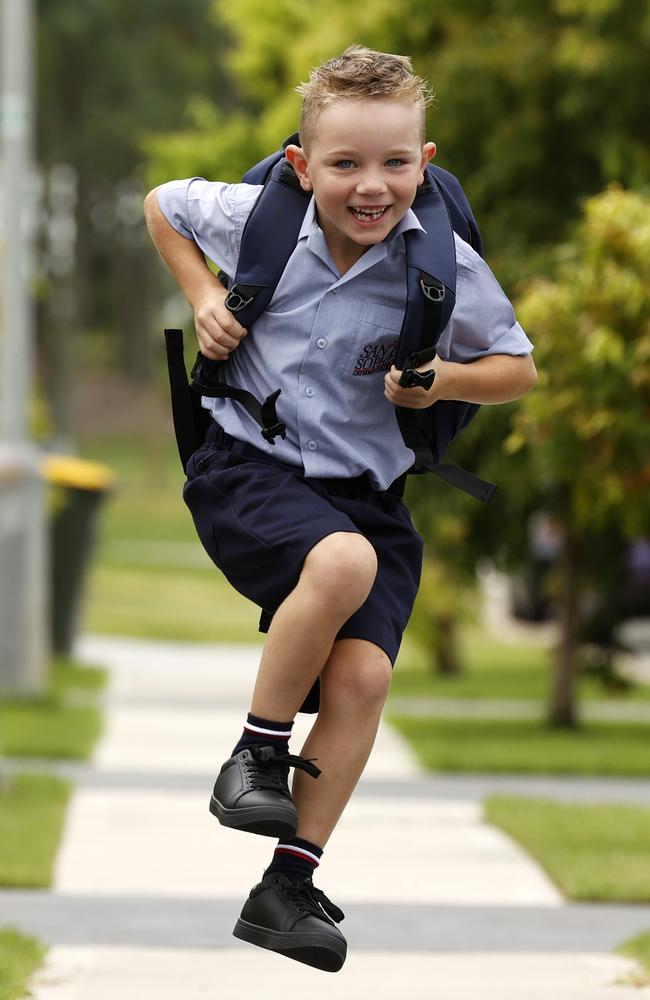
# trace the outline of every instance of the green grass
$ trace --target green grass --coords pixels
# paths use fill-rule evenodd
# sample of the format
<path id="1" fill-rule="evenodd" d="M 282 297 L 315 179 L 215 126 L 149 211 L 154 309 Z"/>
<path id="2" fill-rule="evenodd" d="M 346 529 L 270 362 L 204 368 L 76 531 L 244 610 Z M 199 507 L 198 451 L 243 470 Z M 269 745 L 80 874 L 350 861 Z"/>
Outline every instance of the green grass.
<path id="1" fill-rule="evenodd" d="M 645 903 L 650 902 L 650 808 L 617 804 L 572 804 L 512 796 L 493 795 L 485 801 L 485 818 L 514 838 L 540 863 L 565 896 L 572 900 Z"/>
<path id="2" fill-rule="evenodd" d="M 56 658 L 53 664 L 48 689 L 42 696 L 30 698 L 4 698 L 0 700 L 0 751 L 8 756 L 79 759 L 88 759 L 101 732 L 101 715 L 96 700 L 105 683 L 106 675 L 101 668 L 84 666 L 64 658 Z"/>
<path id="3" fill-rule="evenodd" d="M 66 807 L 71 789 L 70 784 L 62 779 L 46 775 L 20 774 L 9 780 L 6 785 L 0 787 L 0 885 L 7 887 L 45 888 L 51 885 L 53 868 L 65 816 Z"/>
<path id="4" fill-rule="evenodd" d="M 613 723 L 588 723 L 574 731 L 549 729 L 541 721 L 503 720 L 475 720 L 401 717 L 390 714 L 389 719 L 409 741 L 424 766 L 430 770 L 454 772 L 606 775 L 647 776 L 650 771 L 650 725 Z"/>
<path id="5" fill-rule="evenodd" d="M 118 483 L 101 512 L 99 544 L 90 577 L 84 608 L 84 628 L 98 633 L 195 641 L 258 642 L 258 609 L 232 589 L 203 551 L 182 496 L 183 476 L 171 433 L 165 437 L 125 438 L 113 436 L 85 443 L 85 455 L 110 466 L 117 473 Z"/>
<path id="6" fill-rule="evenodd" d="M 259 610 L 235 592 L 216 569 L 211 574 L 198 570 L 182 570 L 165 568 L 144 568 L 99 564 L 92 573 L 88 598 L 87 628 L 96 633 L 208 642 L 257 642 L 260 638 L 257 629 Z"/>
<path id="7" fill-rule="evenodd" d="M 533 643 L 504 643 L 477 627 L 467 627 L 461 631 L 460 646 L 464 673 L 457 677 L 444 676 L 436 673 L 427 662 L 422 649 L 413 642 L 406 641 L 395 669 L 391 692 L 393 696 L 444 698 L 509 699 L 527 699 L 546 700 L 550 689 L 552 666 L 551 651 Z M 634 685 L 628 692 L 612 695 L 591 677 L 581 676 L 579 683 L 579 697 L 591 700 L 601 700 L 614 697 L 618 702 L 650 700 L 650 685 Z"/>
<path id="8" fill-rule="evenodd" d="M 641 986 L 650 985 L 650 932 L 645 932 L 625 942 L 616 949 L 621 954 L 634 959 L 638 962 L 641 967 L 641 971 L 637 974 L 633 973 L 629 980 L 630 984 L 636 986 Z"/>
<path id="9" fill-rule="evenodd" d="M 30 995 L 28 991 L 28 984 L 33 974 L 41 964 L 47 951 L 46 947 L 34 938 L 25 936 L 11 929 L 0 929 L 0 1000 L 19 1000 Z"/>
<path id="10" fill-rule="evenodd" d="M 455 698 L 543 698 L 549 689 L 549 651 L 532 644 L 500 642 L 477 628 L 462 629 L 460 645 L 463 671 L 458 677 L 439 675 L 427 664 L 423 651 L 415 642 L 405 643 L 394 672 L 391 693 L 395 695 Z"/>

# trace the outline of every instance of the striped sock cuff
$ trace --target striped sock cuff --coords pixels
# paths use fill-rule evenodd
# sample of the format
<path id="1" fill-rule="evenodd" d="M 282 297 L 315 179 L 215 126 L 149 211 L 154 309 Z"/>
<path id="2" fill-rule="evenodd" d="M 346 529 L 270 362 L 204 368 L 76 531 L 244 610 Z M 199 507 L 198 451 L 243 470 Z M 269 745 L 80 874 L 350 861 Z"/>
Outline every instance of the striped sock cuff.
<path id="1" fill-rule="evenodd" d="M 271 720 L 267 720 L 249 713 L 244 724 L 244 732 L 249 734 L 253 737 L 259 737 L 283 740 L 289 740 L 293 726 L 293 722 L 276 722 Z"/>
<path id="2" fill-rule="evenodd" d="M 309 865 L 314 869 L 319 866 L 321 858 L 323 853 L 323 849 L 302 838 L 292 838 L 294 839 L 279 842 L 275 849 L 274 856 L 276 858 L 292 856 Z"/>

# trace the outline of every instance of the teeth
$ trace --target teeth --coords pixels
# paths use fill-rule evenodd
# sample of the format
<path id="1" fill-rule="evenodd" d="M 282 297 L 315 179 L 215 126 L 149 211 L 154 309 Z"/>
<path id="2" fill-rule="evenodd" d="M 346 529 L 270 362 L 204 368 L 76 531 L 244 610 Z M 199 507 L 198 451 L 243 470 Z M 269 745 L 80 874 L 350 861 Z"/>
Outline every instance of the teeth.
<path id="1" fill-rule="evenodd" d="M 352 210 L 355 215 L 361 218 L 368 219 L 376 219 L 380 217 L 385 211 L 385 207 L 375 210 L 367 210 L 355 207 L 352 207 Z"/>

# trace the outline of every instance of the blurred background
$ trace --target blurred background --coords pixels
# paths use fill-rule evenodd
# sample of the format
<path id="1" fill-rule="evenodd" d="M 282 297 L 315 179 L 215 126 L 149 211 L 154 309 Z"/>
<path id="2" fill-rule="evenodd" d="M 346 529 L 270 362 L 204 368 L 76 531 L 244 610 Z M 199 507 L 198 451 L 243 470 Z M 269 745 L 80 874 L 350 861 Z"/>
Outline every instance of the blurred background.
<path id="1" fill-rule="evenodd" d="M 410 483 L 410 500 L 428 549 L 425 580 L 396 678 L 396 691 L 459 692 L 476 667 L 477 650 L 510 638 L 525 644 L 510 673 L 498 651 L 477 694 L 543 698 L 546 718 L 554 727 L 577 727 L 579 695 L 642 694 L 650 607 L 650 120 L 648 116 L 650 13 L 642 0 L 558 0 L 542 5 L 530 2 L 391 3 L 378 0 L 364 7 L 334 0 L 279 0 L 275 3 L 172 0 L 135 4 L 114 0 L 40 0 L 32 6 L 5 1 L 3 115 L 5 220 L 1 251 L 4 270 L 24 256 L 25 297 L 19 331 L 5 307 L 2 336 L 5 453 L 13 455 L 0 479 L 3 672 L 6 684 L 38 691 L 46 683 L 50 651 L 71 654 L 78 631 L 199 640 L 255 640 L 257 615 L 219 579 L 202 552 L 179 494 L 183 479 L 173 440 L 161 335 L 164 325 L 185 327 L 188 362 L 195 351 L 192 315 L 153 249 L 144 226 L 141 203 L 148 189 L 168 179 L 197 175 L 236 182 L 248 166 L 277 147 L 297 126 L 300 100 L 293 90 L 315 64 L 355 42 L 409 55 L 437 94 L 427 122 L 441 164 L 460 177 L 481 228 L 487 256 L 534 344 L 540 382 L 522 402 L 483 410 L 449 457 L 499 484 L 498 496 L 486 509 L 427 477 Z M 19 606 L 17 537 L 33 547 L 37 520 L 17 498 L 15 464 L 18 452 L 37 465 L 48 455 L 41 501 L 47 557 L 23 556 L 31 576 L 29 612 Z M 22 165 L 9 177 L 10 154 L 22 126 Z M 11 424 L 22 377 L 25 427 Z M 34 109 L 16 128 L 15 100 Z M 33 650 L 38 621 L 50 607 L 48 626 Z M 7 18 L 11 7 L 24 11 L 22 28 Z M 6 66 L 21 57 L 13 83 Z M 24 99 L 14 95 L 22 71 Z"/>

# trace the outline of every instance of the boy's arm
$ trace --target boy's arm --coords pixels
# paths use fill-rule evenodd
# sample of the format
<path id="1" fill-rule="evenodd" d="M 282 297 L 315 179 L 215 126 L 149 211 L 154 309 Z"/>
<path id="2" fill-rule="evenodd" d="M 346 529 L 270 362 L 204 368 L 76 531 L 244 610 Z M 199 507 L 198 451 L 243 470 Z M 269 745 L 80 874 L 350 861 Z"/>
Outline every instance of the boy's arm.
<path id="1" fill-rule="evenodd" d="M 393 366 L 385 378 L 385 397 L 396 406 L 419 409 L 428 407 L 438 400 L 458 400 L 482 404 L 493 404 L 507 402 L 521 398 L 534 386 L 538 375 L 531 355 L 519 356 L 503 354 L 492 354 L 467 363 L 447 362 L 436 356 L 431 363 L 421 367 L 418 371 L 435 370 L 435 379 L 429 391 L 419 387 L 399 387 L 399 380 L 402 373 Z"/>
<path id="2" fill-rule="evenodd" d="M 214 360 L 225 360 L 246 334 L 246 329 L 240 325 L 225 305 L 227 291 L 207 265 L 203 252 L 193 240 L 187 239 L 171 226 L 159 206 L 155 188 L 145 198 L 144 209 L 145 218 L 150 235 L 161 257 L 173 275 L 194 312 L 195 326 L 200 349 L 205 356 Z"/>

